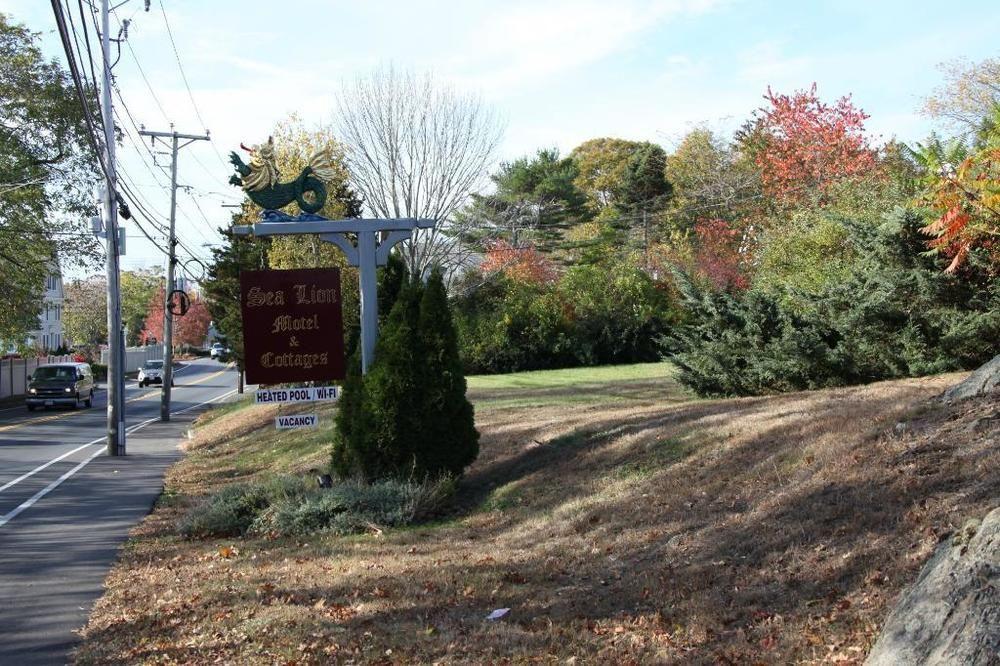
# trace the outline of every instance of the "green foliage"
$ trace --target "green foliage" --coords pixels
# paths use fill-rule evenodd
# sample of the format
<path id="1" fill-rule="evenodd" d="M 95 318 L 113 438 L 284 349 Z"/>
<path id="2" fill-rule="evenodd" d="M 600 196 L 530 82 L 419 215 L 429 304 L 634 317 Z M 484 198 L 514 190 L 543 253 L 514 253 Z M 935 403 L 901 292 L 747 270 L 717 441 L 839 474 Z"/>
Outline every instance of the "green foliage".
<path id="1" fill-rule="evenodd" d="M 794 291 L 778 283 L 755 287 L 744 295 L 716 294 L 698 288 L 681 275 L 678 280 L 689 316 L 686 325 L 663 340 L 670 357 L 681 369 L 680 381 L 703 395 L 745 395 L 840 385 L 971 368 L 994 356 L 1000 336 L 1000 295 L 994 283 L 972 284 L 943 273 L 935 260 L 920 255 L 920 219 L 914 212 L 898 208 L 880 227 L 842 221 L 843 228 L 857 256 L 841 279 L 824 282 L 812 292 Z"/>
<path id="2" fill-rule="evenodd" d="M 672 187 L 665 177 L 666 154 L 661 146 L 646 142 L 633 152 L 625 168 L 620 189 L 621 193 L 619 205 L 628 210 L 633 211 L 637 209 L 656 209 L 666 204 L 672 194 Z"/>
<path id="3" fill-rule="evenodd" d="M 387 480 L 371 484 L 350 480 L 335 483 L 332 488 L 318 488 L 305 478 L 281 475 L 260 483 L 244 483 L 227 486 L 187 514 L 180 525 L 180 533 L 190 538 L 237 536 L 249 533 L 276 535 L 303 535 L 327 531 L 342 535 L 364 532 L 374 527 L 392 527 L 403 526 L 438 516 L 446 509 L 454 494 L 455 482 L 447 477 L 422 483 Z"/>
<path id="4" fill-rule="evenodd" d="M 65 336 L 75 345 L 95 346 L 107 340 L 107 296 L 106 279 L 102 276 L 92 276 L 85 279 L 76 279 L 64 284 L 63 323 Z"/>
<path id="5" fill-rule="evenodd" d="M 756 272 L 755 286 L 769 292 L 784 290 L 786 294 L 801 293 L 808 295 L 817 294 L 828 286 L 845 279 L 850 271 L 855 257 L 849 233 L 843 224 L 828 214 L 806 210 L 795 215 L 787 225 L 767 230 L 763 235 Z"/>
<path id="6" fill-rule="evenodd" d="M 446 475 L 459 475 L 478 453 L 478 434 L 475 429 L 472 408 L 465 396 L 465 382 L 458 354 L 456 338 L 440 272 L 434 269 L 426 287 L 415 280 L 403 280 L 376 345 L 375 359 L 366 376 L 360 376 L 356 359 L 345 384 L 337 420 L 337 433 L 331 456 L 332 469 L 342 477 L 353 476 L 369 480 L 394 479 L 434 479 Z M 383 273 L 384 283 L 393 280 L 393 272 Z"/>
<path id="7" fill-rule="evenodd" d="M 580 172 L 574 182 L 587 196 L 592 207 L 596 210 L 618 203 L 621 198 L 623 181 L 630 162 L 634 154 L 650 144 L 615 138 L 597 138 L 586 141 L 575 148 L 570 154 Z"/>
<path id="8" fill-rule="evenodd" d="M 222 247 L 212 248 L 212 261 L 202 286 L 204 297 L 216 329 L 223 335 L 239 367 L 244 368 L 243 322 L 242 324 L 239 274 L 241 270 L 259 270 L 267 266 L 267 258 L 270 247 L 270 239 L 236 235 L 227 229 L 219 229 L 224 241 Z"/>
<path id="9" fill-rule="evenodd" d="M 69 75 L 56 61 L 46 61 L 39 46 L 38 36 L 0 12 L 0 200 L 0 273 L 3 277 L 3 287 L 0 291 L 0 342 L 22 344 L 28 332 L 37 328 L 46 277 L 70 266 L 89 267 L 95 265 L 101 248 L 86 228 L 86 216 L 94 213 L 90 200 L 98 171 L 86 133 L 81 106 Z"/>
<path id="10" fill-rule="evenodd" d="M 122 320 L 127 329 L 127 344 L 134 345 L 139 343 L 139 336 L 145 325 L 150 303 L 162 287 L 164 280 L 162 272 L 156 269 L 142 269 L 121 272 L 120 285 L 122 301 Z"/>
<path id="11" fill-rule="evenodd" d="M 498 373 L 592 365 L 629 363 L 656 360 L 659 355 L 656 341 L 678 317 L 669 295 L 643 271 L 627 262 L 606 262 L 601 266 L 582 265 L 569 268 L 555 285 L 527 284 L 500 278 L 455 299 L 461 354 L 467 372 Z"/>
<path id="12" fill-rule="evenodd" d="M 418 285 L 408 283 L 403 286 L 382 330 L 375 351 L 375 360 L 360 384 L 361 392 L 360 405 L 362 429 L 355 425 L 350 431 L 350 438 L 334 444 L 346 447 L 352 472 L 369 480 L 388 478 L 412 478 L 417 473 L 422 424 L 421 401 L 421 358 L 417 336 L 420 291 Z M 345 394 L 352 386 L 345 386 Z"/>
<path id="13" fill-rule="evenodd" d="M 441 272 L 435 268 L 424 288 L 419 311 L 417 346 L 423 355 L 421 392 L 424 430 L 419 463 L 425 473 L 434 476 L 445 472 L 457 476 L 477 458 L 479 434 L 475 427 L 473 407 L 466 397 L 466 383 L 458 348 L 457 337 Z"/>
<path id="14" fill-rule="evenodd" d="M 702 396 L 746 395 L 814 388 L 835 384 L 849 374 L 849 365 L 836 348 L 840 337 L 836 331 L 816 318 L 797 315 L 782 307 L 777 298 L 755 290 L 740 296 L 699 288 L 683 274 L 678 274 L 677 281 L 684 298 L 690 322 L 663 339 L 671 359 L 681 370 L 679 380 Z"/>
<path id="15" fill-rule="evenodd" d="M 276 477 L 264 483 L 242 483 L 226 486 L 214 495 L 204 504 L 196 507 L 185 516 L 181 523 L 179 530 L 183 536 L 201 538 L 215 536 L 238 536 L 248 532 L 262 512 L 272 505 L 287 499 L 300 497 L 306 490 L 305 480 L 295 477 Z"/>
<path id="16" fill-rule="evenodd" d="M 704 128 L 695 128 L 685 136 L 672 154 L 667 157 L 665 171 L 674 191 L 669 212 L 670 226 L 682 230 L 691 229 L 701 218 L 710 217 L 732 222 L 759 203 L 760 183 L 759 172 L 751 159 L 725 140 Z"/>
<path id="17" fill-rule="evenodd" d="M 472 194 L 471 205 L 459 213 L 459 226 L 469 229 L 467 241 L 480 242 L 485 238 L 504 240 L 519 248 L 524 241 L 529 241 L 542 250 L 560 256 L 567 239 L 567 230 L 591 217 L 586 196 L 574 183 L 580 173 L 574 160 L 568 157 L 562 158 L 557 149 L 541 149 L 532 157 L 523 157 L 511 162 L 502 163 L 496 173 L 490 176 L 497 190 L 491 195 Z"/>

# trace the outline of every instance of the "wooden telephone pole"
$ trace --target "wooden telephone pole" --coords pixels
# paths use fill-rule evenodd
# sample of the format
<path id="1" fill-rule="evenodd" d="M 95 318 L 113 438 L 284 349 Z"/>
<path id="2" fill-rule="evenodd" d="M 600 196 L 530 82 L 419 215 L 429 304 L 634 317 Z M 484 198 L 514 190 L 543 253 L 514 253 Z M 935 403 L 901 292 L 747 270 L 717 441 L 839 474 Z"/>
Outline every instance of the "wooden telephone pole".
<path id="1" fill-rule="evenodd" d="M 171 310 L 173 293 L 175 288 L 176 242 L 175 223 L 176 215 L 177 161 L 179 149 L 199 140 L 210 140 L 208 133 L 201 135 L 181 134 L 175 131 L 171 124 L 171 130 L 167 132 L 140 130 L 141 135 L 151 137 L 151 143 L 160 140 L 171 148 L 171 194 L 169 226 L 167 274 L 166 276 L 163 329 L 164 359 L 161 400 L 161 421 L 170 421 L 170 410 L 172 375 L 172 333 L 173 315 Z M 184 144 L 178 141 L 184 139 Z"/>

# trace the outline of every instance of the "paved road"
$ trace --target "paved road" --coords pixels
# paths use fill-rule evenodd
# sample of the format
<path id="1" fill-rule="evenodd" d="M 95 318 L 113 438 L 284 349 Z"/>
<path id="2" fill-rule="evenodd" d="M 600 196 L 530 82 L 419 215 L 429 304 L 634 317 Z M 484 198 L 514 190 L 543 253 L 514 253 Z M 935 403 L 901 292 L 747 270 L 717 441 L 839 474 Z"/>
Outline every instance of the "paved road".
<path id="1" fill-rule="evenodd" d="M 90 608 L 101 592 L 103 580 L 128 532 L 149 510 L 161 490 L 163 472 L 178 456 L 177 443 L 196 416 L 207 408 L 206 403 L 228 399 L 236 386 L 236 371 L 208 359 L 191 362 L 176 374 L 172 400 L 172 417 L 169 423 L 159 421 L 160 388 L 141 389 L 131 381 L 126 390 L 126 424 L 130 430 L 126 457 L 110 458 L 105 455 L 106 393 L 98 392 L 93 409 L 41 411 L 29 414 L 24 407 L 0 409 L 0 665 L 65 664 L 77 638 L 74 631 L 84 625 Z"/>

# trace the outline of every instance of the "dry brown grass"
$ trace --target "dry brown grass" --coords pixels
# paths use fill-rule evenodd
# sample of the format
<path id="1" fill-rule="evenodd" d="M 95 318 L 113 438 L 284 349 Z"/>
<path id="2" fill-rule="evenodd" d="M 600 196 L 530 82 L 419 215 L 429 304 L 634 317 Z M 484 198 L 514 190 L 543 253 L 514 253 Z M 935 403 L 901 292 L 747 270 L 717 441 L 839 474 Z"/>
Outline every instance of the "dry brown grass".
<path id="1" fill-rule="evenodd" d="M 306 541 L 254 539 L 187 542 L 174 531 L 187 506 L 221 481 L 320 465 L 326 454 L 322 436 L 280 439 L 270 430 L 252 428 L 274 417 L 255 407 L 219 418 L 196 437 L 189 456 L 169 473 L 165 501 L 134 533 L 85 629 L 78 663 L 566 663 L 860 663 L 890 605 L 946 532 L 995 506 L 1000 471 L 994 403 L 984 400 L 946 409 L 927 400 L 958 379 L 955 375 L 772 397 L 713 401 L 684 401 L 667 381 L 619 383 L 586 400 L 570 387 L 564 393 L 496 390 L 474 394 L 483 453 L 464 479 L 456 516 L 440 524 L 350 538 L 316 537 Z M 501 606 L 512 610 L 498 623 L 483 618 Z"/>

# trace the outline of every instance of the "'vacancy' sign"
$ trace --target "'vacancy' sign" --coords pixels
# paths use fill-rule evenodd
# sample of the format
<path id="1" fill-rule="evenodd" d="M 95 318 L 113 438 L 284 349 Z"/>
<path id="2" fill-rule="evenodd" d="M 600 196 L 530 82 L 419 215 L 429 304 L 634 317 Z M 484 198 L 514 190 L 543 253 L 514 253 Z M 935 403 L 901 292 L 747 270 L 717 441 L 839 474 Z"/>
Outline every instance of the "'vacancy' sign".
<path id="1" fill-rule="evenodd" d="M 340 275 L 337 268 L 315 269 L 241 271 L 241 308 L 244 332 L 246 381 L 252 384 L 271 384 L 344 379 L 345 373 Z"/>
<path id="2" fill-rule="evenodd" d="M 295 415 L 279 416 L 275 418 L 275 425 L 278 430 L 302 428 L 310 428 L 318 426 L 318 418 L 316 414 L 299 414 Z"/>

